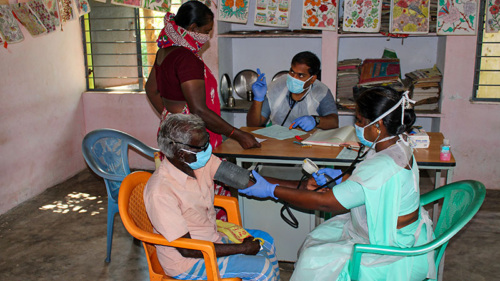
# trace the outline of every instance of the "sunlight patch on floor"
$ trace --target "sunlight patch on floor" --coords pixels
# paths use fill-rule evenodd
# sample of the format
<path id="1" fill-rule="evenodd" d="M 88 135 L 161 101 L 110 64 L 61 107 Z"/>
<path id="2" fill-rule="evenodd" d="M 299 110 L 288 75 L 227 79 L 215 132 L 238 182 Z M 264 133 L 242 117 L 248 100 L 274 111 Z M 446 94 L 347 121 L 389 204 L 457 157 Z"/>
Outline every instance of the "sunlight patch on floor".
<path id="1" fill-rule="evenodd" d="M 39 207 L 39 209 L 44 211 L 51 210 L 55 213 L 60 213 L 65 214 L 71 212 L 86 213 L 90 211 L 82 206 L 85 201 L 92 201 L 97 200 L 95 204 L 102 204 L 104 200 L 98 200 L 101 196 L 92 196 L 87 193 L 77 192 L 73 192 L 65 196 L 64 200 L 58 200 L 46 205 Z M 102 207 L 98 207 L 97 210 L 93 210 L 89 213 L 93 216 L 98 214 L 106 208 Z M 92 205 L 88 207 L 93 207 Z"/>

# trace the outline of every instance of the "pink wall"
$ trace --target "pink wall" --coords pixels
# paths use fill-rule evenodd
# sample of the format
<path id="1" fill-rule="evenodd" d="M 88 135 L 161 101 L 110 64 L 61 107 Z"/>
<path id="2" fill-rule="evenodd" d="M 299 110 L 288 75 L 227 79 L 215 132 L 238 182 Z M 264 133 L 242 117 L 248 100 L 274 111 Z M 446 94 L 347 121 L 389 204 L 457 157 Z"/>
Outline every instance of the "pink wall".
<path id="1" fill-rule="evenodd" d="M 54 185 L 72 176 L 85 167 L 80 148 L 83 135 L 83 114 L 80 94 L 85 90 L 83 51 L 79 21 L 75 20 L 64 26 L 64 31 L 58 30 L 51 34 L 34 38 L 21 26 L 25 41 L 15 44 L 10 44 L 7 49 L 0 48 L 0 98 L 1 102 L 0 143 L 0 154 L 2 158 L 0 165 L 0 176 L 2 183 L 0 190 L 0 214 Z"/>
<path id="2" fill-rule="evenodd" d="M 446 50 L 445 67 L 443 81 L 443 91 L 441 129 L 447 139 L 449 137 L 452 147 L 452 152 L 457 161 L 457 166 L 455 170 L 453 180 L 472 179 L 482 181 L 489 189 L 500 189 L 500 175 L 498 166 L 500 157 L 498 142 L 500 138 L 500 104 L 472 103 L 470 100 L 472 96 L 476 43 L 476 36 L 448 36 L 446 40 Z"/>
<path id="3" fill-rule="evenodd" d="M 0 191 L 0 214 L 54 185 L 87 168 L 81 154 L 81 142 L 85 133 L 98 128 L 115 128 L 131 134 L 150 146 L 156 147 L 156 132 L 159 121 L 149 104 L 144 94 L 85 93 L 84 64 L 79 22 L 75 20 L 65 25 L 64 32 L 59 30 L 46 36 L 34 38 L 22 27 L 26 39 L 21 43 L 9 45 L 7 49 L 0 49 L 0 60 L 4 67 L 0 69 L 0 91 L 2 119 L 0 123 L 0 154 L 2 158 L 0 169 L 2 184 Z M 444 71 L 441 131 L 451 140 L 452 150 L 458 163 L 453 180 L 474 179 L 484 182 L 488 188 L 500 189 L 500 175 L 496 171 L 500 156 L 496 141 L 500 139 L 499 104 L 474 104 L 469 101 L 472 93 L 475 36 L 449 36 L 446 40 L 446 54 Z M 335 50 L 326 47 L 338 38 L 333 34 L 325 34 L 323 40 L 323 64 L 326 71 L 335 74 Z M 213 38 L 209 49 L 204 53 L 204 57 L 218 78 L 217 39 Z M 151 161 L 132 154 L 131 167 L 149 169 L 153 167 Z"/>
<path id="4" fill-rule="evenodd" d="M 142 93 L 130 93 L 116 94 L 96 92 L 85 92 L 83 95 L 83 104 L 85 120 L 85 132 L 87 133 L 93 130 L 103 128 L 110 128 L 119 130 L 128 133 L 146 144 L 153 147 L 158 147 L 156 139 L 156 135 L 159 123 L 159 117 L 154 113 L 154 109 L 150 105 L 146 95 Z M 149 159 L 143 157 L 134 152 L 129 153 L 131 168 L 154 169 L 154 163 Z"/>

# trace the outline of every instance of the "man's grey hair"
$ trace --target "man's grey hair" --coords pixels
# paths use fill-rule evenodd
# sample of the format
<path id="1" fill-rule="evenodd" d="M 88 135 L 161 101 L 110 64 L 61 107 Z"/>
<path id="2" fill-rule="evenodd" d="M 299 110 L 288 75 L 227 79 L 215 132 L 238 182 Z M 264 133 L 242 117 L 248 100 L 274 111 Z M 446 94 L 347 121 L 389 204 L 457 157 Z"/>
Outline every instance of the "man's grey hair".
<path id="1" fill-rule="evenodd" d="M 193 136 L 198 134 L 201 135 L 206 133 L 204 121 L 200 117 L 194 114 L 169 114 L 161 124 L 157 139 L 159 148 L 164 155 L 171 158 L 174 157 L 175 152 L 179 150 L 180 148 L 189 149 L 186 145 L 173 143 L 175 142 L 190 144 Z"/>

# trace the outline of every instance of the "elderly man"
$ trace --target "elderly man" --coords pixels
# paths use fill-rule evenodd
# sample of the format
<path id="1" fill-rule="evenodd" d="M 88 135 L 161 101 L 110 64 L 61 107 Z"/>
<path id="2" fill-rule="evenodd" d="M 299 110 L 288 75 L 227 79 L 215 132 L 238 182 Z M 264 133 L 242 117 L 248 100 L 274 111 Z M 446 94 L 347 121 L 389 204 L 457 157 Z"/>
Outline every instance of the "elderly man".
<path id="1" fill-rule="evenodd" d="M 273 124 L 295 128 L 299 127 L 305 131 L 309 131 L 315 128 L 328 129 L 338 128 L 338 117 L 336 103 L 332 94 L 328 87 L 320 81 L 318 79 L 321 64 L 319 58 L 311 52 L 305 51 L 297 54 L 293 57 L 288 75 L 282 76 L 270 83 L 269 88 L 267 87 L 265 74 L 256 69 L 259 75 L 257 81 L 252 85 L 252 89 L 254 96 L 254 100 L 249 110 L 247 117 L 247 125 L 252 127 L 265 126 L 270 119 Z"/>
<path id="2" fill-rule="evenodd" d="M 265 239 L 262 248 L 259 242 L 252 237 L 248 237 L 240 244 L 232 244 L 225 235 L 217 231 L 215 212 L 213 205 L 214 196 L 213 183 L 214 177 L 222 161 L 211 153 L 212 149 L 204 123 L 201 118 L 193 114 L 188 115 L 180 114 L 170 114 L 161 124 L 158 136 L 158 144 L 161 151 L 166 157 L 147 183 L 144 193 L 144 198 L 147 212 L 156 232 L 163 235 L 169 242 L 181 237 L 206 240 L 214 243 L 218 261 L 220 274 L 224 278 L 240 277 L 244 280 L 279 280 L 279 269 L 273 241 L 269 234 L 256 230 L 248 230 L 251 235 Z M 162 267 L 167 274 L 177 279 L 206 279 L 206 271 L 201 252 L 193 250 L 161 246 L 156 246 L 159 260 Z"/>

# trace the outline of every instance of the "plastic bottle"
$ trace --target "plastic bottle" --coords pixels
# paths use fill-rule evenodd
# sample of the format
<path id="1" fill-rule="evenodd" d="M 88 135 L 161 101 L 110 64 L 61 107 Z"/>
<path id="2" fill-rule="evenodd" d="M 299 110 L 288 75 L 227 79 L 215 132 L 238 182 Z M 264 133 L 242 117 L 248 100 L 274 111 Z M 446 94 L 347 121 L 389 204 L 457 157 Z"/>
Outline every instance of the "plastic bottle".
<path id="1" fill-rule="evenodd" d="M 440 155 L 440 160 L 443 161 L 449 161 L 451 160 L 450 143 L 448 139 L 444 139 L 443 142 L 442 146 L 441 144 Z"/>

